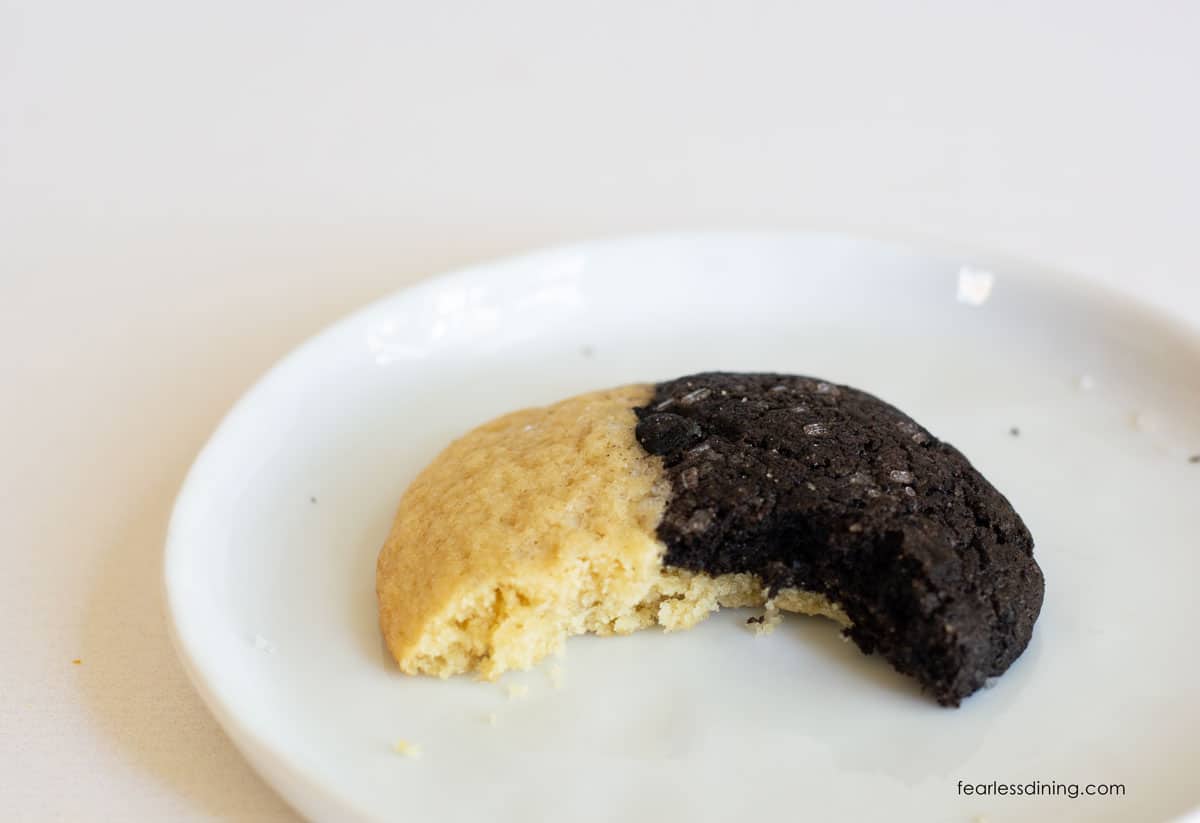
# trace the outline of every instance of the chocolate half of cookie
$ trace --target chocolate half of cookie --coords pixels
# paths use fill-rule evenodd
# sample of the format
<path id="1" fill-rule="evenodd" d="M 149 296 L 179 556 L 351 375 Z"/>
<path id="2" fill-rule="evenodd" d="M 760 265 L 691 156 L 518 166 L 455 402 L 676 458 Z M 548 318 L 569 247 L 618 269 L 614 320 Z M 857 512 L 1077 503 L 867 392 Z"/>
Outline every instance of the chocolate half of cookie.
<path id="1" fill-rule="evenodd" d="M 753 606 L 825 616 L 838 622 L 864 652 L 880 654 L 945 705 L 954 705 L 1008 667 L 1027 645 L 1044 592 L 1029 533 L 1011 506 L 961 455 L 899 411 L 864 392 L 812 378 L 785 375 L 710 373 L 580 395 L 547 407 L 518 411 L 481 426 L 446 448 L 407 489 L 376 568 L 380 621 L 386 642 L 403 672 L 444 676 L 472 670 L 489 679 L 508 669 L 527 668 L 577 633 L 620 634 L 659 624 L 669 630 L 690 627 L 721 606 Z"/>
<path id="2" fill-rule="evenodd" d="M 672 489 L 657 534 L 667 547 L 663 565 L 714 575 L 745 571 L 759 577 L 772 592 L 791 588 L 820 593 L 843 608 L 851 624 L 845 631 L 865 653 L 880 653 L 900 672 L 913 676 L 942 703 L 953 705 L 1007 669 L 1028 644 L 1043 598 L 1043 576 L 1032 555 L 1033 538 L 1011 505 L 953 446 L 939 440 L 897 409 L 862 391 L 816 379 L 786 375 L 709 373 L 658 384 L 653 398 L 638 410 L 637 438 L 647 451 L 661 457 Z"/>

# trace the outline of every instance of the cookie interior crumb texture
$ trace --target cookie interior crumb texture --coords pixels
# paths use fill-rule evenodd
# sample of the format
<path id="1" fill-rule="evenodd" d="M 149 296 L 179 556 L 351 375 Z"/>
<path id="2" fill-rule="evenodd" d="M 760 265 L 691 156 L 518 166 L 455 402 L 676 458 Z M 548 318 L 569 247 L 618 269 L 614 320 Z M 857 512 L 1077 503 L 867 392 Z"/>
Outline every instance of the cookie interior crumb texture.
<path id="1" fill-rule="evenodd" d="M 571 398 L 551 406 L 515 412 L 481 426 L 448 447 L 414 481 L 402 499 L 391 533 L 378 559 L 377 581 L 381 626 L 387 645 L 404 673 L 443 676 L 472 672 L 491 680 L 508 670 L 524 670 L 561 647 L 566 637 L 580 633 L 623 634 L 656 625 L 672 630 L 689 628 L 722 606 L 763 606 L 766 601 L 762 581 L 752 574 L 707 575 L 662 568 L 664 544 L 655 536 L 669 492 L 660 459 L 646 453 L 636 441 L 634 408 L 652 397 L 653 386 L 635 385 Z M 776 596 L 780 606 L 849 623 L 841 609 L 820 595 L 796 591 Z"/>

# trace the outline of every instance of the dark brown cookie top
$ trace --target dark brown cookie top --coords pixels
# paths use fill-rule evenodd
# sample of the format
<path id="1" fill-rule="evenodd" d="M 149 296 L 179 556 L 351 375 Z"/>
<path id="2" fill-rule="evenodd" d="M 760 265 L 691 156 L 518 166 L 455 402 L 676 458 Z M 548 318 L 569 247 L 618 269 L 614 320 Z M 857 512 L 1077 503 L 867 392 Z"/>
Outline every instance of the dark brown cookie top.
<path id="1" fill-rule="evenodd" d="M 667 547 L 665 564 L 710 574 L 749 572 L 759 575 L 774 590 L 793 587 L 820 592 L 840 604 L 854 623 L 847 633 L 865 653 L 880 652 L 898 671 L 915 677 L 941 704 L 955 705 L 1009 667 L 1027 645 L 1043 599 L 1043 576 L 1032 556 L 1033 539 L 1012 506 L 954 447 L 937 439 L 897 409 L 865 392 L 808 377 L 770 374 L 702 373 L 659 384 L 652 402 L 638 409 L 637 439 L 648 452 L 662 456 L 673 491 L 657 534 Z"/>

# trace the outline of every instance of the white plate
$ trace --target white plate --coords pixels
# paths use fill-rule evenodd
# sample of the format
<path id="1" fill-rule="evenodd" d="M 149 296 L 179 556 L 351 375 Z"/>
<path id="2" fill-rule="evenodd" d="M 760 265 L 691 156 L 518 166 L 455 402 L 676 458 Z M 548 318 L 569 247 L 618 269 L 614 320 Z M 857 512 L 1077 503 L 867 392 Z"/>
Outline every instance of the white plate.
<path id="1" fill-rule="evenodd" d="M 1194 632 L 1199 627 L 1200 467 L 1187 459 L 1200 449 L 1200 344 L 1186 329 L 1081 285 L 976 259 L 936 259 L 842 236 L 705 234 L 643 237 L 560 249 L 458 272 L 384 299 L 330 328 L 277 365 L 230 413 L 192 468 L 172 518 L 166 552 L 166 588 L 178 646 L 197 688 L 245 755 L 298 810 L 320 819 L 489 820 L 869 820 L 1169 820 L 1200 801 L 1200 665 Z M 1047 581 L 1045 606 L 1030 648 L 998 683 L 953 711 L 936 706 L 878 659 L 863 657 L 824 620 L 792 618 L 771 637 L 753 638 L 741 624 L 746 613 L 725 612 L 689 633 L 571 639 L 563 662 L 566 685 L 554 689 L 544 667 L 505 680 L 529 685 L 528 698 L 513 701 L 496 684 L 403 677 L 390 663 L 375 627 L 374 562 L 405 484 L 453 437 L 499 413 L 607 385 L 664 378 L 704 369 L 798 371 L 860 386 L 893 402 L 966 452 L 1027 519 Z M 960 796 L 959 783 L 1124 783 L 1125 797 Z M 962 263 L 991 268 L 997 279 L 990 299 L 979 308 L 956 301 L 957 276 Z M 398 737 L 421 744 L 423 759 L 405 759 L 392 750 Z"/>

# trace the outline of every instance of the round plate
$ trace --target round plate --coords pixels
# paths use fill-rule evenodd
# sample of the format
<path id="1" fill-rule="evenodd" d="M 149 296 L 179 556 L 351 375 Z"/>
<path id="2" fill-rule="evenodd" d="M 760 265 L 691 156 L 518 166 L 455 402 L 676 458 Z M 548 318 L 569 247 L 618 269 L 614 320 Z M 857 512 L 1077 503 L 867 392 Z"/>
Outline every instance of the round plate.
<path id="1" fill-rule="evenodd" d="M 307 342 L 264 377 L 230 413 L 194 465 L 176 504 L 166 548 L 166 591 L 178 649 L 200 693 L 248 759 L 299 811 L 319 819 L 728 821 L 749 813 L 768 819 L 1011 820 L 1043 819 L 1166 820 L 1200 800 L 1200 660 L 1191 631 L 1200 624 L 1197 500 L 1200 490 L 1200 348 L 1195 335 L 1131 304 L 1061 278 L 977 259 L 941 259 L 835 235 L 698 234 L 642 237 L 552 250 L 443 276 L 375 303 Z M 570 639 L 564 659 L 495 683 L 403 677 L 388 659 L 376 626 L 375 559 L 405 485 L 451 438 L 500 413 L 597 388 L 712 369 L 799 372 L 859 386 L 899 406 L 960 449 L 1010 498 L 1033 532 L 1047 583 L 1045 604 L 1032 644 L 1007 674 L 956 710 L 940 708 L 877 658 L 865 657 L 823 619 L 790 617 L 772 636 L 755 637 L 743 626 L 747 611 L 725 611 L 688 633 Z M 957 290 L 980 279 L 963 264 L 995 275 L 991 296 Z M 1124 784 L 1120 796 L 1084 796 L 1088 784 Z M 399 738 L 421 745 L 421 759 L 396 753 Z"/>

